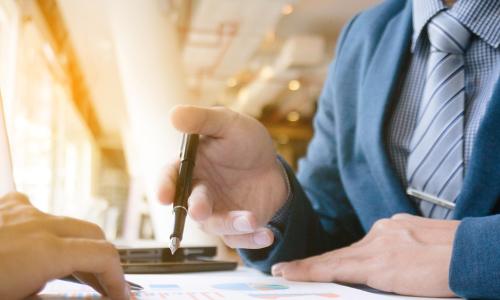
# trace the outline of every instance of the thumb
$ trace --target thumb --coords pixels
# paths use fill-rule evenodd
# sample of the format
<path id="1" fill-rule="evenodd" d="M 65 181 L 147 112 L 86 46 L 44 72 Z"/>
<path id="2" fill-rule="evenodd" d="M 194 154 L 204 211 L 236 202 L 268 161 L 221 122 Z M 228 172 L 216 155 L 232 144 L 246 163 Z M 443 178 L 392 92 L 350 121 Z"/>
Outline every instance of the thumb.
<path id="1" fill-rule="evenodd" d="M 170 119 L 173 126 L 178 130 L 185 133 L 198 134 L 204 135 L 217 138 L 224 137 L 224 133 L 237 118 L 238 113 L 223 107 L 211 107 L 209 108 L 197 106 L 183 105 L 179 105 L 170 110 Z"/>

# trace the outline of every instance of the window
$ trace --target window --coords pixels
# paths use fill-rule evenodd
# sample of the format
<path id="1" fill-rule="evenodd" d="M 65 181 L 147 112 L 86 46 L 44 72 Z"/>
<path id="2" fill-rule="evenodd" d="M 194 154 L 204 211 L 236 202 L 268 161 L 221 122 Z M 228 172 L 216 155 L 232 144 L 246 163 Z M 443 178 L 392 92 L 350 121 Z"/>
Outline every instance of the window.
<path id="1" fill-rule="evenodd" d="M 27 194 L 35 206 L 44 211 L 61 215 L 67 215 L 96 222 L 102 224 L 103 220 L 99 220 L 96 212 L 103 211 L 106 207 L 103 202 L 94 197 L 94 183 L 97 163 L 99 158 L 99 153 L 94 139 L 74 105 L 66 71 L 62 66 L 58 57 L 52 50 L 49 40 L 40 27 L 37 18 L 25 18 L 19 23 L 16 1 L 0 1 L 0 86 L 5 99 L 4 103 L 7 127 L 9 133 L 14 170 L 14 177 L 18 190 Z"/>

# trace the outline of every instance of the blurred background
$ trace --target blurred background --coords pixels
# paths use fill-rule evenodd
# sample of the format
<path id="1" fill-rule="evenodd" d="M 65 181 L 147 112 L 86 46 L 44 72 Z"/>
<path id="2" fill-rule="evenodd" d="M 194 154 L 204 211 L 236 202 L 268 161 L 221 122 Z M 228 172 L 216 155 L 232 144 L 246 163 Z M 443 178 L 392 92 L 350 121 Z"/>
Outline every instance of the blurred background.
<path id="1" fill-rule="evenodd" d="M 171 207 L 161 207 L 156 203 L 155 190 L 162 165 L 172 157 L 178 155 L 180 136 L 168 123 L 168 110 L 176 104 L 223 105 L 259 119 L 269 130 L 281 155 L 294 167 L 298 158 L 304 154 L 312 133 L 311 122 L 328 66 L 334 54 L 335 42 L 344 23 L 359 11 L 375 4 L 378 0 L 343 1 L 339 0 L 0 0 L 0 85 L 13 158 L 15 180 L 19 190 L 29 195 L 33 203 L 43 211 L 85 219 L 100 224 L 109 239 L 125 241 L 148 240 L 167 241 L 171 230 Z M 205 245 L 221 244 L 215 239 L 200 232 L 194 224 L 188 223 L 185 239 L 188 244 Z"/>

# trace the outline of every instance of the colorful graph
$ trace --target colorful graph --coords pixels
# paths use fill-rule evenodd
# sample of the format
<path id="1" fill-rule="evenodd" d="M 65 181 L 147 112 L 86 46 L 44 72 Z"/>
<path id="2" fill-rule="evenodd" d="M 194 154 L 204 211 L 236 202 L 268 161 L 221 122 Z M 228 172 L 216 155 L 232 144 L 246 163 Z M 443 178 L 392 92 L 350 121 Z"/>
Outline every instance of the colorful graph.
<path id="1" fill-rule="evenodd" d="M 294 294 L 248 294 L 248 296 L 260 299 L 281 299 L 298 298 L 314 296 L 317 297 L 329 299 L 338 298 L 339 296 L 335 294 L 331 293 L 320 293 L 316 294 L 304 293 L 298 293 Z"/>
<path id="2" fill-rule="evenodd" d="M 228 299 L 224 295 L 217 292 L 167 292 L 161 291 L 155 292 L 141 291 L 139 292 L 134 292 L 132 296 L 131 295 L 131 300 L 162 300 L 160 299 L 169 300 L 219 300 Z"/>
<path id="3" fill-rule="evenodd" d="M 152 289 L 170 290 L 175 289 L 180 289 L 180 286 L 176 284 L 151 284 L 148 286 Z"/>
<path id="4" fill-rule="evenodd" d="M 289 287 L 285 285 L 277 284 L 255 283 L 226 283 L 222 284 L 219 284 L 213 285 L 213 288 L 222 290 L 235 291 L 263 291 L 280 290 L 284 290 L 289 289 Z"/>

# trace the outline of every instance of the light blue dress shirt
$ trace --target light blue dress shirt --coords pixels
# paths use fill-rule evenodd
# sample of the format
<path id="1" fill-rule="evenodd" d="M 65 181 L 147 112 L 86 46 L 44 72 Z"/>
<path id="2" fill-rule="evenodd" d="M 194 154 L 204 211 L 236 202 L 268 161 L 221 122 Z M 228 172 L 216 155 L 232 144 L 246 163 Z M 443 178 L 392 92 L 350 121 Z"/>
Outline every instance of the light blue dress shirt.
<path id="1" fill-rule="evenodd" d="M 500 0 L 458 0 L 448 11 L 472 32 L 472 41 L 465 55 L 465 75 L 466 91 L 464 141 L 464 154 L 465 172 L 467 172 L 467 166 L 473 147 L 476 133 L 493 92 L 494 85 L 498 79 L 500 72 Z M 429 55 L 430 45 L 425 28 L 430 19 L 438 13 L 447 8 L 441 0 L 413 0 L 413 35 L 411 51 L 407 72 L 401 76 L 400 96 L 392 115 L 386 134 L 387 142 L 387 148 L 392 163 L 395 168 L 403 186 L 407 187 L 406 170 L 407 160 L 409 153 L 411 139 L 416 125 L 418 111 L 424 88 L 427 59 Z"/>

